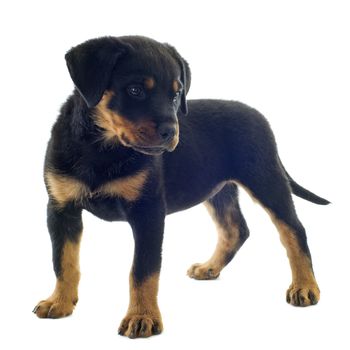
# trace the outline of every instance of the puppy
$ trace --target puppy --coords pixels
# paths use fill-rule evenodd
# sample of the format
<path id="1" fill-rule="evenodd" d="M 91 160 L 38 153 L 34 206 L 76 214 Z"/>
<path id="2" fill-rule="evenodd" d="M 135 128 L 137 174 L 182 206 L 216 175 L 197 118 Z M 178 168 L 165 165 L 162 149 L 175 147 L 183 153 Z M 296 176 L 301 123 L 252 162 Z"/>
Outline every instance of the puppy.
<path id="1" fill-rule="evenodd" d="M 131 338 L 146 337 L 160 333 L 163 328 L 157 297 L 165 216 L 203 202 L 218 227 L 218 243 L 212 256 L 206 263 L 193 265 L 188 271 L 189 276 L 196 279 L 215 279 L 234 256 L 248 237 L 249 231 L 239 206 L 237 184 L 245 189 L 264 207 L 279 231 L 282 242 L 287 251 L 292 272 L 292 283 L 287 292 L 287 302 L 296 306 L 306 306 L 318 303 L 320 293 L 314 274 L 305 231 L 296 214 L 291 193 L 317 204 L 329 204 L 327 200 L 321 198 L 300 186 L 288 175 L 279 158 L 274 137 L 267 121 L 259 112 L 241 103 L 221 100 L 185 100 L 191 81 L 189 65 L 173 47 L 144 37 L 129 36 L 120 38 L 108 37 L 90 40 L 71 49 L 65 56 L 70 74 L 76 89 L 64 104 L 53 128 L 46 154 L 44 176 L 49 198 L 47 209 L 47 221 L 53 249 L 53 263 L 57 281 L 53 294 L 35 307 L 34 311 L 39 318 L 60 318 L 71 314 L 78 300 L 79 266 L 79 246 L 83 229 L 82 210 L 87 210 L 102 219 L 110 221 L 127 221 L 132 229 L 135 242 L 134 258 L 130 276 L 130 304 L 126 315 L 119 328 L 119 333 Z"/>

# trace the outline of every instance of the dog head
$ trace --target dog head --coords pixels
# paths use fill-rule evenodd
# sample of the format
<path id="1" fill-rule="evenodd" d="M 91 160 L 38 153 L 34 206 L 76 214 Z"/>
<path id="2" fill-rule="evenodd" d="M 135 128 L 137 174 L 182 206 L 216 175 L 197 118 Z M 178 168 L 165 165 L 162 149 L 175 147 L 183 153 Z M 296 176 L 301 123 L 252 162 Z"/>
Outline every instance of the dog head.
<path id="1" fill-rule="evenodd" d="M 97 126 L 101 129 L 104 139 L 112 142 L 116 141 L 139 152 L 152 155 L 174 150 L 178 142 L 179 132 L 177 115 L 179 108 L 183 114 L 187 114 L 187 108 L 186 95 L 190 86 L 190 71 L 187 63 L 171 45 L 159 43 L 149 38 L 136 36 L 118 37 L 120 38 L 106 37 L 90 40 L 71 49 L 65 56 L 70 75 L 78 91 L 88 106 L 93 112 L 93 117 Z"/>

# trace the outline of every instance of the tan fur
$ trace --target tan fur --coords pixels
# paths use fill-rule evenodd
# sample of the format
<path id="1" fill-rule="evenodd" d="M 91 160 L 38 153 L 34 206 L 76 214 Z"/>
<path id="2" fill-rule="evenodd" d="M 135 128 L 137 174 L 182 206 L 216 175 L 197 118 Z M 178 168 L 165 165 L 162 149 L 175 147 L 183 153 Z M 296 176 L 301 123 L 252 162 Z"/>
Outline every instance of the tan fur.
<path id="1" fill-rule="evenodd" d="M 293 282 L 297 284 L 309 283 L 311 279 L 314 283 L 314 278 L 311 269 L 311 264 L 310 260 L 300 249 L 299 243 L 298 243 L 295 232 L 289 227 L 284 223 L 276 218 L 270 211 L 269 213 L 271 218 L 279 232 L 281 241 L 283 245 L 286 249 L 288 257 L 289 258 L 292 270 Z"/>
<path id="2" fill-rule="evenodd" d="M 158 288 L 159 282 L 159 273 L 156 272 L 141 283 L 139 284 L 134 281 L 132 272 L 130 275 L 130 301 L 127 313 L 120 326 L 120 330 L 125 336 L 132 337 L 136 336 L 132 334 L 139 323 L 142 327 L 137 331 L 143 333 L 137 336 L 147 337 L 152 335 L 152 329 L 156 326 L 158 334 L 163 329 L 162 320 L 157 301 Z"/>
<path id="3" fill-rule="evenodd" d="M 313 273 L 310 259 L 300 248 L 299 242 L 297 241 L 296 234 L 292 229 L 280 220 L 276 218 L 274 214 L 267 210 L 279 233 L 281 241 L 286 249 L 292 272 L 292 283 L 287 292 L 287 297 L 293 304 L 293 295 L 298 292 L 304 299 L 304 304 L 305 306 L 310 304 L 309 295 L 310 290 L 314 294 L 317 303 L 320 297 L 320 291 Z"/>
<path id="4" fill-rule="evenodd" d="M 52 295 L 46 300 L 40 302 L 36 308 L 36 315 L 41 318 L 57 318 L 70 315 L 73 311 L 74 307 L 78 300 L 78 284 L 80 279 L 79 258 L 80 239 L 81 234 L 78 242 L 66 241 L 63 250 L 61 260 L 61 265 L 62 271 L 61 275 L 57 280 L 55 289 Z"/>
<path id="5" fill-rule="evenodd" d="M 179 139 L 179 126 L 177 122 L 176 127 L 176 129 L 174 137 L 172 140 L 172 141 L 169 147 L 169 151 L 173 151 L 176 147 L 178 145 Z"/>
<path id="6" fill-rule="evenodd" d="M 193 264 L 188 271 L 189 276 L 196 279 L 210 279 L 217 278 L 219 275 L 221 270 L 225 267 L 227 256 L 236 250 L 236 248 L 239 243 L 239 228 L 236 222 L 234 221 L 232 216 L 235 209 L 229 205 L 225 209 L 225 217 L 218 220 L 215 210 L 209 202 L 204 202 L 205 205 L 215 223 L 217 228 L 218 238 L 216 248 L 211 258 L 206 262 L 202 264 Z"/>
<path id="7" fill-rule="evenodd" d="M 173 89 L 173 90 L 175 93 L 179 91 L 180 87 L 179 82 L 176 80 L 174 80 L 172 85 Z"/>
<path id="8" fill-rule="evenodd" d="M 146 89 L 150 90 L 154 88 L 155 86 L 155 81 L 154 79 L 150 77 L 151 78 L 147 78 L 144 80 L 144 84 L 146 88 Z"/>
<path id="9" fill-rule="evenodd" d="M 159 142 L 158 135 L 156 131 L 156 125 L 152 120 L 143 119 L 136 122 L 132 122 L 108 108 L 108 103 L 113 96 L 113 92 L 106 91 L 101 100 L 95 109 L 94 121 L 98 127 L 100 127 L 103 131 L 103 137 L 106 143 L 121 143 L 128 148 L 132 145 L 138 146 L 150 146 L 155 145 Z"/>
<path id="10" fill-rule="evenodd" d="M 120 197 L 128 201 L 134 201 L 138 199 L 147 180 L 149 172 L 148 170 L 144 170 L 133 175 L 119 179 L 114 180 L 103 185 L 93 192 L 84 184 L 78 180 L 68 176 L 55 174 L 53 171 L 47 171 L 45 175 L 49 193 L 56 201 L 59 207 L 64 207 L 67 203 L 72 202 L 80 203 L 86 199 L 87 199 L 99 196 L 113 196 Z"/>
<path id="11" fill-rule="evenodd" d="M 121 197 L 128 201 L 133 201 L 137 200 L 140 196 L 143 188 L 147 180 L 149 172 L 146 170 L 141 171 L 135 175 L 120 179 L 109 182 L 101 187 L 101 189 L 97 192 L 103 195 L 108 195 Z"/>
<path id="12" fill-rule="evenodd" d="M 89 191 L 86 185 L 79 181 L 73 178 L 68 176 L 60 175 L 54 173 L 50 171 L 46 171 L 45 176 L 46 182 L 49 194 L 55 199 L 59 206 L 63 206 L 67 203 L 72 201 L 76 202 L 80 202 L 89 195 Z"/>
<path id="13" fill-rule="evenodd" d="M 145 281 L 140 284 L 136 284 L 131 273 L 129 281 L 130 285 L 130 302 L 129 306 L 128 313 L 133 314 L 139 314 L 154 315 L 158 313 L 159 311 L 157 303 L 157 299 L 159 278 L 159 273 L 154 273 L 152 276 L 148 277 Z"/>
<path id="14" fill-rule="evenodd" d="M 135 129 L 135 125 L 126 119 L 111 110 L 107 107 L 110 100 L 114 94 L 113 92 L 107 91 L 103 96 L 100 102 L 96 107 L 96 112 L 94 120 L 97 126 L 104 130 L 103 134 L 105 141 L 110 142 L 120 142 L 125 144 L 124 139 L 127 138 L 130 143 L 136 143 L 134 129 Z"/>

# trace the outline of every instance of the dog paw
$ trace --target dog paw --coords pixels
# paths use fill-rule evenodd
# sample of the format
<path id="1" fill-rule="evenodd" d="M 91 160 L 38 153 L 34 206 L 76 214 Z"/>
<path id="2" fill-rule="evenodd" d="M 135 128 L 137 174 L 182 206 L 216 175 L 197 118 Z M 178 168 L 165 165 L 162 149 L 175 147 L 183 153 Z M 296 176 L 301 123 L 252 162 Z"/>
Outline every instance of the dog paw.
<path id="1" fill-rule="evenodd" d="M 130 338 L 149 337 L 153 335 L 157 335 L 161 333 L 163 329 L 162 321 L 160 317 L 156 317 L 149 315 L 127 315 L 122 321 L 119 328 L 118 333 L 122 335 L 126 336 Z"/>
<path id="2" fill-rule="evenodd" d="M 69 301 L 57 299 L 50 299 L 40 301 L 37 305 L 33 311 L 39 318 L 60 318 L 65 317 L 71 315 L 74 309 L 76 302 Z"/>
<path id="3" fill-rule="evenodd" d="M 287 291 L 286 299 L 288 303 L 289 303 L 294 306 L 301 306 L 303 307 L 317 304 L 320 298 L 320 291 L 317 285 L 305 286 L 300 286 L 292 284 L 288 290 Z"/>
<path id="4" fill-rule="evenodd" d="M 220 269 L 216 267 L 210 265 L 206 263 L 202 264 L 197 264 L 192 265 L 188 270 L 187 273 L 189 277 L 199 280 L 204 280 L 217 279 L 220 274 Z"/>

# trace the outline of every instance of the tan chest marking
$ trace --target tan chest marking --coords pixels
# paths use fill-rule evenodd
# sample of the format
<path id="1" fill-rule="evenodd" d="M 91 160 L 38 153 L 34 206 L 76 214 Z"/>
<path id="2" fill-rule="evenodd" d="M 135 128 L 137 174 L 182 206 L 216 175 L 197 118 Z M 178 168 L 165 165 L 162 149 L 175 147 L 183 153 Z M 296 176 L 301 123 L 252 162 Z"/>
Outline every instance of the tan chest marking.
<path id="1" fill-rule="evenodd" d="M 46 182 L 50 196 L 52 196 L 59 205 L 60 206 L 64 206 L 66 203 L 74 201 L 77 202 L 81 202 L 85 198 L 89 196 L 89 191 L 86 185 L 75 179 L 71 177 L 56 174 L 50 171 L 46 171 L 45 176 Z"/>
<path id="2" fill-rule="evenodd" d="M 107 183 L 103 185 L 99 190 L 98 188 L 97 194 L 112 196 L 117 196 L 129 201 L 134 201 L 138 199 L 142 193 L 142 190 L 147 180 L 148 174 L 148 169 L 140 172 L 135 175 L 120 179 L 115 180 Z"/>
<path id="3" fill-rule="evenodd" d="M 85 184 L 80 181 L 68 176 L 55 174 L 54 172 L 49 171 L 45 173 L 45 176 L 49 194 L 55 199 L 59 206 L 63 207 L 70 202 L 82 203 L 86 199 L 97 197 L 109 196 L 120 197 L 131 202 L 137 200 L 141 195 L 148 176 L 149 170 L 143 170 L 134 175 L 112 181 L 103 185 L 95 191 L 91 191 Z"/>

